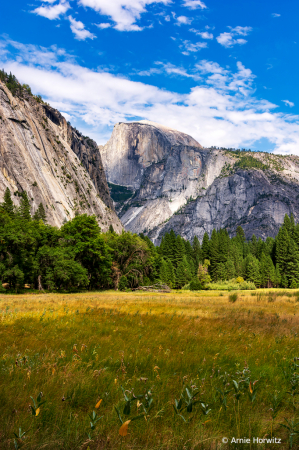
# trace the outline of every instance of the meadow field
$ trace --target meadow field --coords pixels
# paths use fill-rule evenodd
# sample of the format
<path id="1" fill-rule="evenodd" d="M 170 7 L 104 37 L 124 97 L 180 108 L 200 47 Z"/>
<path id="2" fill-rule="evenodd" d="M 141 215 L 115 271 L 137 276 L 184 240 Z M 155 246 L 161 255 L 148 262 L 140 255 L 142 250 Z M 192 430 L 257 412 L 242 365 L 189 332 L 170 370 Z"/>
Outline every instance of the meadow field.
<path id="1" fill-rule="evenodd" d="M 177 291 L 167 294 L 118 292 L 112 291 L 75 294 L 38 294 L 0 295 L 0 449 L 11 449 L 160 449 L 190 450 L 243 449 L 299 449 L 299 443 L 299 345 L 299 291 L 269 289 L 234 293 L 210 291 L 197 292 Z"/>

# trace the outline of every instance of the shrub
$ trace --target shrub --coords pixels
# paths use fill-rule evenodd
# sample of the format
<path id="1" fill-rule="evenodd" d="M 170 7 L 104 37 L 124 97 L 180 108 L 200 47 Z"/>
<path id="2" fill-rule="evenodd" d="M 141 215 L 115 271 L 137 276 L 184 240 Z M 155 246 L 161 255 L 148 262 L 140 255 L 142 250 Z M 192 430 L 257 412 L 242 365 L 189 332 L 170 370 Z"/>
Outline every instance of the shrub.
<path id="1" fill-rule="evenodd" d="M 207 289 L 212 290 L 225 290 L 229 291 L 244 290 L 255 290 L 256 288 L 255 284 L 253 282 L 249 281 L 237 282 L 237 279 L 231 279 L 233 280 L 214 282 L 216 283 L 210 283 L 207 285 Z"/>
<path id="2" fill-rule="evenodd" d="M 243 283 L 240 283 L 240 288 L 238 289 L 243 290 L 256 290 L 256 288 L 255 284 L 251 281 L 243 281 Z"/>
<path id="3" fill-rule="evenodd" d="M 240 276 L 236 278 L 236 282 L 239 283 L 244 283 L 244 278 Z"/>
<path id="4" fill-rule="evenodd" d="M 123 275 L 123 277 L 122 275 L 119 281 L 118 288 L 120 291 L 125 291 L 128 285 L 128 281 L 126 276 Z"/>
<path id="5" fill-rule="evenodd" d="M 193 291 L 197 290 L 201 290 L 202 289 L 202 285 L 198 279 L 197 278 L 193 278 L 195 279 L 191 280 L 189 289 Z"/>
<path id="6" fill-rule="evenodd" d="M 232 293 L 234 294 L 230 294 L 229 297 L 229 302 L 234 303 L 236 302 L 238 298 L 238 294 L 236 293 Z"/>

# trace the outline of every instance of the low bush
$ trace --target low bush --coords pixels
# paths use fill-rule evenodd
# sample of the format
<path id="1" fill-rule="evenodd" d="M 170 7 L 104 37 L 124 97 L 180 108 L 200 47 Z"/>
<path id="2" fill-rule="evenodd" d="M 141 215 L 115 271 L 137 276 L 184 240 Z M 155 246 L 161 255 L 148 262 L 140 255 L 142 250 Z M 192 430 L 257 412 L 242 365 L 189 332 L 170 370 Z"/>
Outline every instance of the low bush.
<path id="1" fill-rule="evenodd" d="M 236 293 L 232 293 L 234 294 L 230 294 L 229 297 L 229 302 L 234 303 L 238 300 L 238 294 Z"/>
<path id="2" fill-rule="evenodd" d="M 127 289 L 128 285 L 128 280 L 126 276 L 121 276 L 118 286 L 118 289 L 121 291 L 125 291 Z"/>
<path id="3" fill-rule="evenodd" d="M 190 282 L 189 289 L 193 291 L 200 290 L 202 290 L 202 285 L 198 279 L 196 278 L 194 279 Z"/>
<path id="4" fill-rule="evenodd" d="M 213 282 L 208 284 L 207 287 L 208 290 L 225 290 L 229 291 L 242 290 L 255 290 L 256 288 L 255 284 L 253 282 L 249 281 L 238 282 L 235 278 L 230 280 L 226 281 Z M 239 279 L 241 278 L 240 276 Z"/>

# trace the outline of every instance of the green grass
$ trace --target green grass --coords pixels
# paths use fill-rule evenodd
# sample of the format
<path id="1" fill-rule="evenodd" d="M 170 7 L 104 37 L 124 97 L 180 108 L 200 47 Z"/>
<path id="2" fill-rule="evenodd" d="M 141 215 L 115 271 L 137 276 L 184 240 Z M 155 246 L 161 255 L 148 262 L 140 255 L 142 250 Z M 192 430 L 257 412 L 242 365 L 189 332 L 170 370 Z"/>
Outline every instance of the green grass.
<path id="1" fill-rule="evenodd" d="M 167 294 L 107 292 L 101 293 L 0 296 L 0 424 L 0 449 L 48 449 L 197 449 L 204 450 L 227 449 L 289 449 L 288 430 L 279 424 L 295 419 L 299 421 L 297 399 L 299 380 L 297 376 L 298 339 L 299 307 L 297 291 L 286 292 L 273 289 L 238 293 L 238 302 L 230 303 L 229 294 L 210 291 L 197 293 L 185 292 Z M 268 437 L 282 438 L 282 444 L 222 444 L 222 438 Z M 119 433 L 121 424 L 115 406 L 124 422 L 141 415 L 140 419 L 129 422 L 127 435 L 122 437 Z M 24 438 L 17 439 L 20 427 Z M 298 448 L 295 434 L 293 448 Z M 100 406 L 96 410 L 95 405 L 102 399 Z M 33 414 L 39 406 L 39 415 Z M 133 401 L 134 395 L 142 397 Z"/>

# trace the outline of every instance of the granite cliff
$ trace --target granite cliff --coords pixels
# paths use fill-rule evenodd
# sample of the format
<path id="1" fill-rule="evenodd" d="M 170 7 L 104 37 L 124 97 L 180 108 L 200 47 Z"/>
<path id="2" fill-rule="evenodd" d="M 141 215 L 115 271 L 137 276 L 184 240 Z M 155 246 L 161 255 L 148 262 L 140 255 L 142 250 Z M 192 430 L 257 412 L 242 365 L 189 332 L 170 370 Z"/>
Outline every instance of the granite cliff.
<path id="1" fill-rule="evenodd" d="M 36 97 L 32 95 L 29 87 L 23 87 L 16 82 L 17 88 L 13 95 L 4 82 L 0 82 L 0 201 L 2 201 L 6 187 L 10 189 L 15 204 L 19 205 L 19 193 L 25 190 L 31 200 L 32 214 L 41 202 L 44 206 L 49 224 L 60 226 L 64 221 L 74 217 L 76 212 L 96 215 L 100 226 L 104 232 L 112 225 L 116 231 L 121 231 L 122 225 L 115 212 L 108 188 L 99 150 L 96 143 L 71 126 L 59 112 L 42 101 L 41 97 Z"/>
<path id="2" fill-rule="evenodd" d="M 204 148 L 190 136 L 151 122 L 142 121 L 130 123 L 120 123 L 115 125 L 111 138 L 106 145 L 100 148 L 110 190 L 115 202 L 115 206 L 125 228 L 137 233 L 144 232 L 157 244 L 160 240 L 163 234 L 173 228 L 175 232 L 190 240 L 196 235 L 201 239 L 206 231 L 210 234 L 214 228 L 226 228 L 233 235 L 238 225 L 243 226 L 247 239 L 253 234 L 264 239 L 268 236 L 275 236 L 285 214 L 293 214 L 299 221 L 299 158 L 295 156 L 286 156 L 210 148 Z"/>

